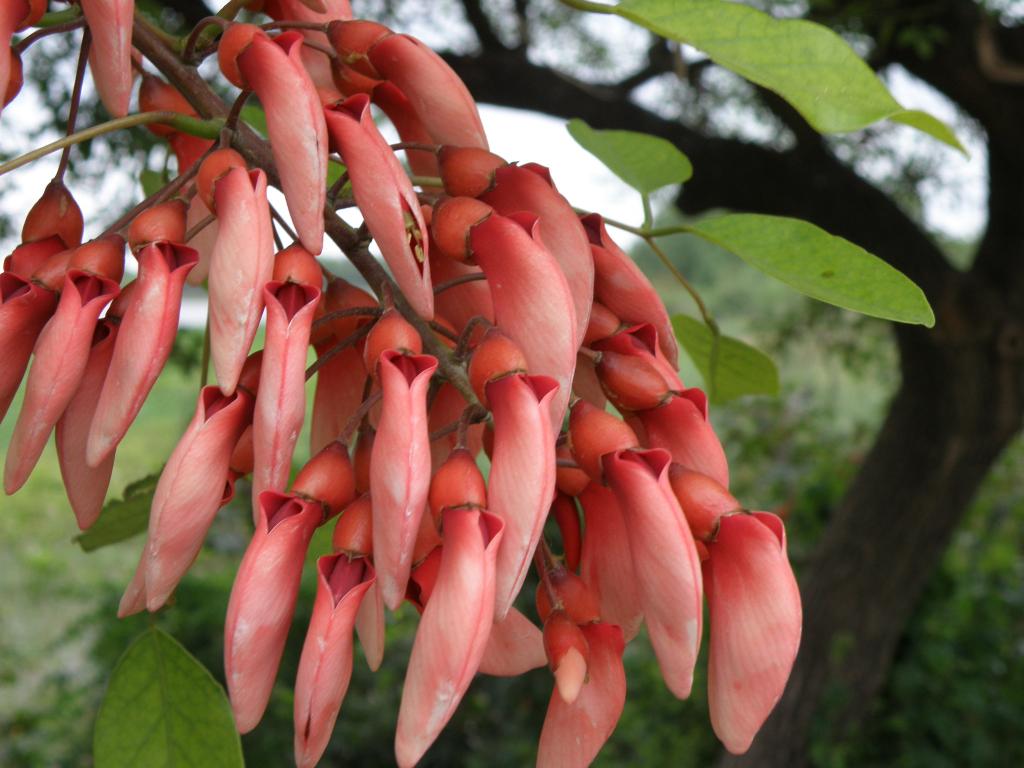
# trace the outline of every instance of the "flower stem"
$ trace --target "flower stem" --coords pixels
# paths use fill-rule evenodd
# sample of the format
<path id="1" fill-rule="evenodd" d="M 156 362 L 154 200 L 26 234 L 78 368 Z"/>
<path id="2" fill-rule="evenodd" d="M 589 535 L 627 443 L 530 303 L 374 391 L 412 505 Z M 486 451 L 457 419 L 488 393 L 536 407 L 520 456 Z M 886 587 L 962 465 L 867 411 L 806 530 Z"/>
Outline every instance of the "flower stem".
<path id="1" fill-rule="evenodd" d="M 102 135 L 124 129 L 156 123 L 164 123 L 181 132 L 201 137 L 214 139 L 218 136 L 223 123 L 222 119 L 203 120 L 168 111 L 156 111 L 139 113 L 108 121 L 74 133 L 24 154 L 0 166 L 0 176 L 23 166 L 65 147 L 83 142 Z"/>
<path id="2" fill-rule="evenodd" d="M 75 79 L 72 91 L 68 114 L 66 135 L 73 135 L 77 119 L 88 55 L 91 43 L 91 32 L 87 26 L 83 31 Z M 73 145 L 69 144 L 63 148 L 58 167 L 54 179 L 58 181 L 62 181 L 68 165 L 70 150 Z"/>
<path id="3" fill-rule="evenodd" d="M 665 252 L 657 244 L 652 235 L 644 238 L 648 245 L 663 264 L 689 294 L 695 303 L 705 324 L 711 332 L 712 336 L 709 365 L 709 373 L 707 382 L 709 399 L 714 400 L 715 396 L 720 340 L 721 333 L 716 321 L 697 290 L 675 266 Z"/>

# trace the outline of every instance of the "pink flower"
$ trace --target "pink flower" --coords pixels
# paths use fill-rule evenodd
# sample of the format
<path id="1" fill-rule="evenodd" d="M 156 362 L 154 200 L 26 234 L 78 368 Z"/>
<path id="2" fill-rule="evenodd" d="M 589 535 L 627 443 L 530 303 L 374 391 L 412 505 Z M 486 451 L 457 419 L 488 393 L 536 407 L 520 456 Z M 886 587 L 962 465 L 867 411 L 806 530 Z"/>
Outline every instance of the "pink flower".
<path id="1" fill-rule="evenodd" d="M 446 509 L 443 524 L 443 543 L 437 580 L 423 612 L 414 642 L 404 683 L 395 739 L 396 758 L 400 766 L 412 766 L 420 759 L 450 719 L 478 669 L 491 631 L 495 602 L 495 565 L 504 525 L 498 516 L 475 509 Z"/>
<path id="2" fill-rule="evenodd" d="M 131 61 L 131 42 L 135 0 L 81 0 L 81 7 L 92 35 L 92 43 L 89 53 L 89 63 L 100 99 L 113 117 L 122 117 L 127 114 L 132 90 L 133 72 Z"/>
<path id="3" fill-rule="evenodd" d="M 691 388 L 671 397 L 663 406 L 636 413 L 645 431 L 648 444 L 669 451 L 673 460 L 686 468 L 708 475 L 725 488 L 729 485 L 729 467 L 721 444 L 708 418 L 708 407 L 706 394 L 698 388 Z"/>
<path id="4" fill-rule="evenodd" d="M 433 319 L 434 306 L 428 255 L 428 236 L 417 196 L 406 173 L 373 122 L 368 96 L 358 94 L 328 108 L 325 113 L 332 143 L 340 153 L 348 171 L 355 199 L 399 287 L 414 309 L 426 319 Z"/>
<path id="5" fill-rule="evenodd" d="M 255 500 L 265 490 L 283 491 L 287 485 L 295 446 L 305 418 L 305 367 L 311 326 L 320 296 L 319 288 L 294 282 L 270 281 L 264 288 L 264 299 L 267 309 L 266 339 L 253 423 L 254 441 L 253 495 Z M 254 504 L 254 516 L 257 511 L 258 504 Z"/>
<path id="6" fill-rule="evenodd" d="M 240 389 L 226 396 L 216 387 L 208 386 L 200 392 L 194 417 L 169 458 L 162 472 L 155 491 L 149 519 L 148 541 L 142 555 L 144 565 L 146 604 L 150 611 L 159 610 L 198 554 L 221 501 L 228 477 L 229 463 L 233 449 L 252 418 L 253 398 L 247 391 Z"/>
<path id="7" fill-rule="evenodd" d="M 254 35 L 250 43 L 237 57 L 238 68 L 250 87 L 255 91 L 265 109 L 268 136 L 288 208 L 302 244 L 311 254 L 318 255 L 323 246 L 328 144 L 323 110 L 315 87 L 302 63 L 303 35 L 295 30 L 287 30 L 273 39 L 261 32 Z"/>
<path id="8" fill-rule="evenodd" d="M 470 243 L 472 254 L 487 276 L 498 327 L 520 346 L 526 357 L 531 372 L 555 378 L 559 390 L 550 401 L 552 437 L 557 435 L 567 406 L 580 336 L 576 334 L 576 320 L 572 292 L 561 267 L 542 242 L 536 217 L 526 214 L 507 216 L 493 214 L 470 228 Z"/>
<path id="9" fill-rule="evenodd" d="M 121 325 L 106 318 L 96 328 L 87 364 L 77 391 L 56 425 L 55 440 L 61 475 L 68 498 L 80 529 L 85 530 L 93 524 L 100 514 L 113 470 L 114 450 L 93 468 L 86 461 L 87 440 L 101 390 L 107 377 Z"/>
<path id="10" fill-rule="evenodd" d="M 533 163 L 518 166 L 510 164 L 497 168 L 494 173 L 495 185 L 479 198 L 494 207 L 498 213 L 509 216 L 518 211 L 528 211 L 539 219 L 539 232 L 535 237 L 554 257 L 564 274 L 571 292 L 574 311 L 574 331 L 577 344 L 583 339 L 588 325 L 594 294 L 594 263 L 586 233 L 571 205 L 556 189 L 547 168 Z M 548 373 L 538 368 L 537 372 Z"/>
<path id="11" fill-rule="evenodd" d="M 637 265 L 609 236 L 602 217 L 598 214 L 590 214 L 581 218 L 590 242 L 595 271 L 594 298 L 603 304 L 623 321 L 630 324 L 650 323 L 657 331 L 660 348 L 672 366 L 678 366 L 678 349 L 670 319 L 661 298 L 644 273 Z"/>
<path id="12" fill-rule="evenodd" d="M 258 724 L 269 700 L 292 619 L 304 562 L 311 537 L 322 521 L 322 506 L 317 502 L 266 490 L 259 498 L 260 515 L 256 530 L 239 567 L 229 601 L 225 625 L 225 674 L 229 696 L 239 733 L 247 733 Z"/>
<path id="13" fill-rule="evenodd" d="M 555 457 L 549 413 L 551 400 L 557 391 L 557 383 L 549 377 L 514 374 L 489 382 L 486 386 L 487 399 L 491 406 L 494 422 L 494 435 L 491 471 L 488 482 L 489 508 L 505 522 L 505 532 L 498 558 L 495 614 L 499 621 L 505 618 L 524 581 L 555 491 Z"/>
<path id="14" fill-rule="evenodd" d="M 378 368 L 382 393 L 381 415 L 373 445 L 370 470 L 370 491 L 373 502 L 373 555 L 384 603 L 393 610 L 397 609 L 405 594 L 414 546 L 429 488 L 431 459 L 426 408 L 427 386 L 437 366 L 436 358 L 425 355 L 404 355 L 394 349 L 381 353 Z"/>
<path id="15" fill-rule="evenodd" d="M 364 558 L 350 559 L 345 553 L 320 557 L 317 562 L 318 586 L 311 619 L 302 650 L 295 685 L 294 725 L 295 729 L 295 757 L 298 768 L 311 768 L 316 765 L 327 746 L 351 679 L 353 658 L 353 631 L 358 611 L 375 583 L 376 577 L 372 565 Z"/>
<path id="16" fill-rule="evenodd" d="M 627 642 L 636 636 L 644 617 L 637 590 L 635 571 L 629 544 L 629 537 L 625 519 L 614 493 L 604 486 L 591 482 L 578 497 L 584 512 L 585 525 L 579 574 L 599 599 L 602 619 L 621 627 Z"/>
<path id="17" fill-rule="evenodd" d="M 627 529 L 639 599 L 653 649 L 667 687 L 679 698 L 686 698 L 690 693 L 694 668 L 700 644 L 702 616 L 702 585 L 699 559 L 692 535 L 677 501 L 669 486 L 667 475 L 671 458 L 665 450 L 621 450 L 605 455 L 603 461 L 607 481 L 618 499 Z"/>
<path id="18" fill-rule="evenodd" d="M 28 374 L 22 407 L 9 444 L 4 476 L 5 491 L 11 495 L 24 484 L 39 458 L 53 428 L 77 390 L 86 366 L 94 333 L 100 312 L 121 291 L 115 281 L 77 269 L 69 269 L 65 276 L 63 289 L 56 310 L 39 335 L 34 348 L 34 360 Z"/>
<path id="19" fill-rule="evenodd" d="M 802 619 L 800 593 L 787 558 L 784 527 L 778 516 L 762 512 L 723 515 L 720 519 L 716 538 L 707 545 L 710 556 L 704 565 L 710 624 L 709 685 L 708 695 L 712 726 L 728 750 L 736 755 L 744 753 L 783 692 L 799 647 Z"/>
<path id="20" fill-rule="evenodd" d="M 262 293 L 264 285 L 272 279 L 274 252 L 272 228 L 267 200 L 267 178 L 262 170 L 248 171 L 235 166 L 217 181 L 213 190 L 218 223 L 217 238 L 211 258 L 209 277 L 209 314 L 211 341 L 211 357 L 221 390 L 226 394 L 233 392 L 257 330 L 264 306 Z"/>
<path id="21" fill-rule="evenodd" d="M 488 148 L 487 139 L 474 101 L 464 83 L 441 57 L 418 40 L 406 35 L 388 34 L 375 42 L 367 51 L 367 57 L 379 76 L 397 86 L 410 102 L 415 112 L 436 144 Z"/>
<path id="22" fill-rule="evenodd" d="M 148 245 L 138 254 L 139 272 L 122 319 L 110 362 L 110 371 L 95 402 L 95 413 L 89 433 L 85 456 L 90 466 L 98 466 L 112 453 L 136 417 L 168 358 L 177 332 L 183 286 L 186 277 L 198 260 L 198 254 L 191 248 L 164 242 Z"/>

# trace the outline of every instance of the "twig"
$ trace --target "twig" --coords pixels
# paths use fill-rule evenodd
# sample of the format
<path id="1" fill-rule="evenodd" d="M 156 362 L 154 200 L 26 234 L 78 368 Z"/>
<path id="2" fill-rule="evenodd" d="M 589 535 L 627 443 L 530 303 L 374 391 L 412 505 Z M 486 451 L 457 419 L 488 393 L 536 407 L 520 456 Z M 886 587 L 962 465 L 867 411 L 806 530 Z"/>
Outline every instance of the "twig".
<path id="1" fill-rule="evenodd" d="M 25 50 L 40 39 L 50 35 L 72 31 L 81 27 L 85 26 L 85 18 L 80 16 L 71 21 L 44 28 L 38 29 L 19 41 L 19 42 L 11 48 L 19 55 Z"/>
<path id="2" fill-rule="evenodd" d="M 438 284 L 434 287 L 433 291 L 435 296 L 460 285 L 475 281 L 486 280 L 486 275 L 482 272 L 477 272 L 460 276 Z"/>
<path id="3" fill-rule="evenodd" d="M 73 135 L 77 119 L 89 50 L 91 42 L 91 32 L 87 26 L 83 31 L 78 62 L 69 108 L 67 121 L 66 136 Z M 68 165 L 71 146 L 70 144 L 63 148 L 54 180 L 62 181 Z"/>
<path id="4" fill-rule="evenodd" d="M 17 157 L 0 166 L 0 176 L 70 145 L 76 144 L 114 131 L 155 123 L 163 123 L 169 125 L 182 132 L 206 138 L 216 139 L 223 124 L 219 119 L 203 120 L 168 111 L 157 111 L 138 113 L 108 121 L 74 133 Z"/>
<path id="5" fill-rule="evenodd" d="M 316 361 L 306 369 L 305 378 L 307 381 L 334 357 L 345 349 L 355 344 L 367 335 L 374 326 L 373 324 L 367 324 L 360 327 L 347 337 L 318 357 Z"/>

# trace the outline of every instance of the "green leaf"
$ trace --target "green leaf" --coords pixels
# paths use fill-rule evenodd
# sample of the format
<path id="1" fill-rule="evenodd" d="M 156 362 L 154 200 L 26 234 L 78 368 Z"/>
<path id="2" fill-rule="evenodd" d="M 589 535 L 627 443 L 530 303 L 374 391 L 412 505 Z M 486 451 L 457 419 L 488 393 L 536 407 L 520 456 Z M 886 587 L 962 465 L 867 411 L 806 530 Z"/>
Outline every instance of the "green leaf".
<path id="1" fill-rule="evenodd" d="M 912 126 L 967 154 L 950 129 L 937 119 L 922 112 L 904 110 L 868 66 L 841 37 L 824 26 L 801 19 L 777 19 L 752 7 L 720 0 L 624 0 L 614 8 L 615 13 L 662 36 L 691 45 L 704 52 L 716 63 L 777 94 L 787 101 L 820 133 L 838 133 L 858 130 L 883 119 L 891 118 Z"/>
<path id="2" fill-rule="evenodd" d="M 168 180 L 163 172 L 148 169 L 144 169 L 140 175 L 140 182 L 145 197 L 149 197 L 158 191 L 167 184 Z"/>
<path id="3" fill-rule="evenodd" d="M 626 130 L 595 130 L 581 119 L 572 119 L 566 127 L 575 141 L 592 154 L 628 185 L 645 195 L 666 186 L 686 182 L 692 175 L 692 166 L 688 158 L 669 141 L 657 136 Z"/>
<path id="4" fill-rule="evenodd" d="M 262 108 L 253 104 L 248 104 L 242 108 L 240 116 L 243 121 L 249 124 L 252 128 L 265 137 L 267 136 L 267 125 L 265 112 Z"/>
<path id="5" fill-rule="evenodd" d="M 87 552 L 131 538 L 147 529 L 150 507 L 160 473 L 156 473 L 137 480 L 126 486 L 121 499 L 111 500 L 106 503 L 97 521 L 87 530 L 75 537 L 75 541 Z"/>
<path id="6" fill-rule="evenodd" d="M 140 766 L 161 766 L 165 768 L 181 768 L 196 766 L 215 766 L 227 768 L 244 765 L 239 737 L 236 731 L 230 706 L 222 688 L 207 670 L 173 638 L 157 628 L 152 628 L 135 640 L 122 656 L 114 670 L 97 718 L 94 734 L 94 759 L 96 768 L 136 768 Z"/>
<path id="7" fill-rule="evenodd" d="M 864 314 L 900 322 L 933 326 L 935 318 L 927 299 L 919 287 L 902 273 L 853 243 L 832 235 L 808 222 L 796 219 L 755 214 L 731 214 L 708 218 L 686 226 L 688 231 L 737 255 L 753 266 L 815 299 Z"/>
<path id="8" fill-rule="evenodd" d="M 777 368 L 770 357 L 753 347 L 737 339 L 723 335 L 719 336 L 714 378 L 711 374 L 711 363 L 713 339 L 712 331 L 702 322 L 686 315 L 674 315 L 672 321 L 676 336 L 703 377 L 708 391 L 713 393 L 712 402 L 719 403 L 729 401 L 744 395 L 777 395 L 779 390 L 779 380 Z"/>

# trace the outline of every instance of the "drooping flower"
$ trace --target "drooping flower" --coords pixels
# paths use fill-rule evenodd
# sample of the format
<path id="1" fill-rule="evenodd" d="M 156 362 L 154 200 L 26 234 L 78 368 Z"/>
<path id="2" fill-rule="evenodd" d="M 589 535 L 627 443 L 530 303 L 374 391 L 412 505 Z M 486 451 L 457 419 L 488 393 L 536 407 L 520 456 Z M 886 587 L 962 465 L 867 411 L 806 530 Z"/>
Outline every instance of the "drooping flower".
<path id="1" fill-rule="evenodd" d="M 501 517 L 505 524 L 504 538 L 498 556 L 495 616 L 500 620 L 506 616 L 524 581 L 554 494 L 555 472 L 554 442 L 551 438 L 550 403 L 559 386 L 549 377 L 512 374 L 488 383 L 486 389 L 494 420 L 494 435 L 491 472 L 488 481 L 489 509 Z"/>
<path id="2" fill-rule="evenodd" d="M 269 700 L 294 611 L 302 569 L 311 537 L 323 518 L 323 510 L 318 502 L 266 490 L 259 499 L 260 515 L 256 530 L 239 567 L 229 601 L 225 623 L 225 677 L 237 728 L 240 733 L 247 733 L 259 723 Z"/>
<path id="3" fill-rule="evenodd" d="M 110 364 L 110 371 L 97 397 L 95 414 L 90 428 L 85 457 L 90 466 L 99 466 L 116 447 L 136 417 L 168 358 L 177 332 L 183 286 L 186 277 L 198 260 L 198 254 L 191 248 L 164 242 L 146 245 L 138 255 L 139 272 L 127 306 L 122 317 Z"/>
<path id="4" fill-rule="evenodd" d="M 391 349 L 381 354 L 378 368 L 382 393 L 381 415 L 373 445 L 370 473 L 370 490 L 373 501 L 374 561 L 384 602 L 392 610 L 397 609 L 405 595 L 415 540 L 428 495 L 431 462 L 426 405 L 427 386 L 438 364 L 435 357 L 424 355 L 405 355 Z"/>
<path id="5" fill-rule="evenodd" d="M 705 585 L 709 607 L 709 625 L 708 697 L 712 727 L 727 749 L 734 754 L 743 754 L 783 693 L 799 647 L 802 619 L 800 594 L 787 557 L 784 527 L 778 516 L 764 512 L 725 514 L 720 518 L 716 537 L 708 545 L 709 558 L 704 564 Z"/>
<path id="6" fill-rule="evenodd" d="M 96 466 L 90 466 L 86 459 L 86 445 L 100 392 L 107 377 L 121 324 L 105 318 L 96 328 L 88 360 L 77 391 L 57 423 L 55 432 L 57 455 L 62 478 L 69 501 L 80 529 L 86 530 L 99 518 L 115 462 L 113 450 Z"/>
<path id="7" fill-rule="evenodd" d="M 316 765 L 327 746 L 351 679 L 353 658 L 353 633 L 357 614 L 376 580 L 372 565 L 363 557 L 350 559 L 345 553 L 320 557 L 317 562 L 317 593 L 309 626 L 301 653 L 295 687 L 294 725 L 295 729 L 294 747 L 296 763 L 299 768 L 311 768 Z"/>
<path id="8" fill-rule="evenodd" d="M 226 396 L 215 387 L 209 386 L 201 390 L 193 418 L 168 460 L 157 484 L 150 513 L 147 543 L 142 554 L 145 576 L 146 607 L 153 612 L 161 607 L 196 557 L 221 501 L 228 474 L 230 459 L 237 441 L 252 419 L 253 396 L 243 388 Z"/>
<path id="9" fill-rule="evenodd" d="M 212 361 L 219 385 L 225 394 L 233 392 L 257 330 L 263 309 L 263 287 L 272 277 L 274 256 L 272 228 L 267 200 L 267 179 L 263 170 L 249 171 L 233 166 L 214 185 L 214 195 L 218 224 L 217 238 L 211 258 L 209 276 L 209 311 Z"/>
<path id="10" fill-rule="evenodd" d="M 677 501 L 668 483 L 668 470 L 671 460 L 666 450 L 622 450 L 606 455 L 603 459 L 606 478 L 618 501 L 626 524 L 638 595 L 651 643 L 667 687 L 679 698 L 687 698 L 692 687 L 693 671 L 700 644 L 702 617 L 702 586 L 700 564 L 692 535 Z"/>
<path id="11" fill-rule="evenodd" d="M 404 683 L 395 740 L 396 758 L 400 766 L 412 766 L 420 759 L 450 719 L 480 665 L 494 619 L 496 560 L 504 526 L 499 516 L 475 509 L 446 509 L 443 524 L 444 539 L 436 582 L 424 609 L 414 642 Z"/>
<path id="12" fill-rule="evenodd" d="M 131 61 L 131 41 L 135 2 L 131 0 L 81 0 L 81 7 L 92 34 L 92 42 L 89 54 L 89 63 L 100 99 L 113 117 L 123 117 L 127 114 L 132 90 L 133 72 Z"/>
<path id="13" fill-rule="evenodd" d="M 66 272 L 61 296 L 54 313 L 40 333 L 33 350 L 34 359 L 27 377 L 24 400 L 9 444 L 4 476 L 5 491 L 11 495 L 24 484 L 39 458 L 53 428 L 77 389 L 86 366 L 95 329 L 100 312 L 119 294 L 120 271 L 113 271 L 116 280 L 96 272 L 77 267 L 76 263 L 80 258 L 83 268 L 89 262 L 123 262 L 123 239 L 113 236 L 81 246 L 72 258 L 72 267 Z"/>
<path id="14" fill-rule="evenodd" d="M 426 319 L 433 319 L 434 306 L 428 254 L 428 235 L 416 194 L 407 175 L 374 123 L 367 95 L 358 94 L 326 109 L 325 113 L 332 144 L 337 149 L 346 165 L 355 199 L 365 218 L 367 225 L 399 287 L 414 309 Z"/>
<path id="15" fill-rule="evenodd" d="M 234 24 L 225 32 L 218 49 L 222 72 L 237 86 L 254 90 L 265 109 L 268 136 L 287 205 L 302 245 L 314 255 L 322 251 L 324 228 L 323 215 L 326 196 L 327 153 L 327 131 L 320 99 L 302 61 L 303 34 L 296 30 L 288 30 L 273 38 L 252 25 Z"/>
<path id="16" fill-rule="evenodd" d="M 267 308 L 266 338 L 253 423 L 254 445 L 253 495 L 256 499 L 265 489 L 284 491 L 291 469 L 293 452 L 305 417 L 305 367 L 312 322 L 320 297 L 321 272 L 313 256 L 300 245 L 296 244 L 277 255 L 276 279 L 263 286 L 264 302 Z"/>

